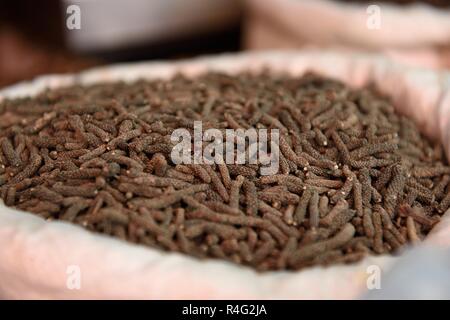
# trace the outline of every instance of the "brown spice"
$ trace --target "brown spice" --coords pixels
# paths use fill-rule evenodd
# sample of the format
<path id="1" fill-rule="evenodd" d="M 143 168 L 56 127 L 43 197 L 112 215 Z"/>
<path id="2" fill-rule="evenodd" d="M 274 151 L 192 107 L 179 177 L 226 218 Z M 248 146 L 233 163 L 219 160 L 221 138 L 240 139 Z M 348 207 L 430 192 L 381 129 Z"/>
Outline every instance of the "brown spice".
<path id="1" fill-rule="evenodd" d="M 234 76 L 209 72 L 193 80 L 179 75 L 169 80 L 139 81 L 131 84 L 119 83 L 101 84 L 85 87 L 79 85 L 44 92 L 34 98 L 6 100 L 0 103 L 0 119 L 21 118 L 22 122 L 9 121 L 0 127 L 0 194 L 6 205 L 35 213 L 43 218 L 71 221 L 91 230 L 160 249 L 180 252 L 200 258 L 214 257 L 250 266 L 258 270 L 297 269 L 317 264 L 352 263 L 369 254 L 393 253 L 404 245 L 421 241 L 450 206 L 450 169 L 442 159 L 443 149 L 423 137 L 411 121 L 395 113 L 390 101 L 369 89 L 351 89 L 337 81 L 310 74 L 298 78 L 266 74 L 254 75 L 244 73 Z M 170 156 L 173 146 L 170 137 L 174 130 L 183 128 L 192 133 L 197 120 L 203 120 L 203 128 L 214 128 L 222 132 L 229 128 L 280 129 L 280 170 L 274 175 L 260 176 L 261 164 L 174 164 Z"/>

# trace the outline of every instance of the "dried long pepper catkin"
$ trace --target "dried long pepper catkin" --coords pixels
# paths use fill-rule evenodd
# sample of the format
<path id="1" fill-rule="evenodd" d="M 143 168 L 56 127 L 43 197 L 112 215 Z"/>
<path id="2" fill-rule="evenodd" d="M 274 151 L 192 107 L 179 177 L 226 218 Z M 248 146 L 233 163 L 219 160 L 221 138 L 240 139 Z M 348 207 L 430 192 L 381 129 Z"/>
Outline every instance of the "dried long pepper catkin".
<path id="1" fill-rule="evenodd" d="M 443 149 L 424 138 L 409 119 L 397 114 L 388 100 L 370 89 L 351 89 L 339 82 L 311 74 L 300 77 L 280 76 L 268 73 L 256 75 L 244 73 L 234 76 L 208 72 L 192 80 L 177 74 L 173 79 L 70 87 L 44 92 L 34 98 L 6 100 L 0 103 L 0 195 L 6 205 L 33 212 L 45 219 L 70 221 L 91 230 L 160 249 L 180 252 L 199 258 L 218 258 L 250 266 L 259 270 L 296 269 L 317 264 L 351 263 L 369 254 L 394 253 L 405 244 L 421 242 L 450 205 L 450 167 L 446 164 Z M 262 164 L 253 162 L 208 164 L 201 162 L 173 163 L 171 155 L 174 145 L 170 134 L 181 127 L 194 134 L 196 121 L 202 121 L 203 129 L 216 129 L 223 134 L 229 129 L 279 130 L 280 167 L 277 173 L 261 176 Z M 226 146 L 237 147 L 237 140 L 225 141 Z M 257 154 L 246 144 L 249 159 Z M 199 151 L 205 151 L 209 143 L 203 143 Z"/>

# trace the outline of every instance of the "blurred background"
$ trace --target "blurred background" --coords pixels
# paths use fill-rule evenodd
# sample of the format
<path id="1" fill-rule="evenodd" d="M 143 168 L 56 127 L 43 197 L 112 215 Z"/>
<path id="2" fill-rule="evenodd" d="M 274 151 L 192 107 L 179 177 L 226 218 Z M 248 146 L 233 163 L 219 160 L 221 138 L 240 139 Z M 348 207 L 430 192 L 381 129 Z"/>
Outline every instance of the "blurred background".
<path id="1" fill-rule="evenodd" d="M 241 45 L 241 23 L 242 5 L 239 0 L 98 0 L 79 1 L 59 0 L 17 0 L 19 1 L 0 1 L 0 87 L 41 74 L 51 73 L 72 72 L 93 66 L 115 62 L 157 59 L 173 59 L 211 53 L 235 51 L 239 50 Z M 77 24 L 75 20 L 70 20 L 76 12 L 67 9 L 74 4 L 80 8 L 80 28 L 69 29 L 67 23 Z"/>
<path id="2" fill-rule="evenodd" d="M 332 48 L 340 50 L 381 51 L 394 58 L 407 63 L 423 65 L 435 68 L 450 68 L 450 0 L 385 0 L 373 6 L 373 2 L 362 0 L 77 0 L 17 0 L 0 2 L 0 88 L 41 74 L 73 72 L 94 66 L 117 62 L 158 59 L 176 59 L 208 54 L 246 50 L 284 49 L 310 47 Z"/>

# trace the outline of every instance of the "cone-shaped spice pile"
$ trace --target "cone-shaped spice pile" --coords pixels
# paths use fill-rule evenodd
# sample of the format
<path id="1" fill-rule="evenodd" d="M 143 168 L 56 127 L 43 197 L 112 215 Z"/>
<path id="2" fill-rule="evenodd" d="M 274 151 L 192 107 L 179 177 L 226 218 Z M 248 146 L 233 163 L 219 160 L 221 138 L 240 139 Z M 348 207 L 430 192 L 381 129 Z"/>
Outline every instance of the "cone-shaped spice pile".
<path id="1" fill-rule="evenodd" d="M 45 92 L 36 97 L 3 101 L 0 105 L 0 183 L 1 197 L 6 205 L 35 213 L 44 218 L 70 221 L 91 230 L 149 246 L 188 254 L 199 258 L 213 257 L 251 266 L 261 270 L 298 269 L 309 265 L 354 262 L 369 254 L 392 253 L 408 243 L 421 241 L 438 221 L 440 215 L 450 206 L 450 167 L 446 166 L 442 146 L 434 146 L 422 135 L 411 121 L 397 114 L 388 100 L 368 89 L 354 91 L 341 83 L 310 74 L 297 78 L 267 74 L 230 76 L 210 73 L 193 80 L 178 76 L 169 81 L 142 81 L 131 84 L 117 83 L 84 87 L 78 86 Z M 187 128 L 191 133 L 197 120 L 202 121 L 203 129 L 256 128 L 280 129 L 280 169 L 276 175 L 261 176 L 258 165 L 252 164 L 174 164 L 170 156 L 173 146 L 170 137 L 174 129 Z"/>

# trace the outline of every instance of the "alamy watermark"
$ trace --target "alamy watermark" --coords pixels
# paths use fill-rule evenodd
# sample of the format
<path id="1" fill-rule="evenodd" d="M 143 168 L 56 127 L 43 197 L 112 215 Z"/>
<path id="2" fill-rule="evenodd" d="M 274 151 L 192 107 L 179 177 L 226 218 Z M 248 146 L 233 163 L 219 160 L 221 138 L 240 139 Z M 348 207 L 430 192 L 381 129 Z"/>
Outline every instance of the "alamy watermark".
<path id="1" fill-rule="evenodd" d="M 381 289 L 381 268 L 377 265 L 371 265 L 367 267 L 366 272 L 368 275 L 366 282 L 367 289 L 370 290 L 377 290 Z"/>
<path id="2" fill-rule="evenodd" d="M 80 290 L 81 288 L 81 268 L 77 265 L 69 265 L 66 269 L 66 285 L 67 289 L 72 290 Z"/>
<path id="3" fill-rule="evenodd" d="M 66 21 L 66 26 L 68 30 L 80 30 L 81 28 L 81 8 L 77 5 L 72 4 L 67 7 L 66 12 L 67 16 Z"/>
<path id="4" fill-rule="evenodd" d="M 380 30 L 381 28 L 381 7 L 377 5 L 369 5 L 366 10 L 366 12 L 368 16 L 366 22 L 366 27 L 370 30 Z"/>
<path id="5" fill-rule="evenodd" d="M 180 128 L 173 131 L 171 135 L 171 141 L 176 144 L 172 150 L 171 155 L 172 162 L 176 164 L 260 164 L 260 175 L 272 175 L 277 173 L 279 168 L 279 129 L 224 129 L 222 130 L 210 128 L 203 132 L 203 128 L 202 121 L 194 121 L 194 127 L 193 138 L 190 131 L 184 128 Z"/>

